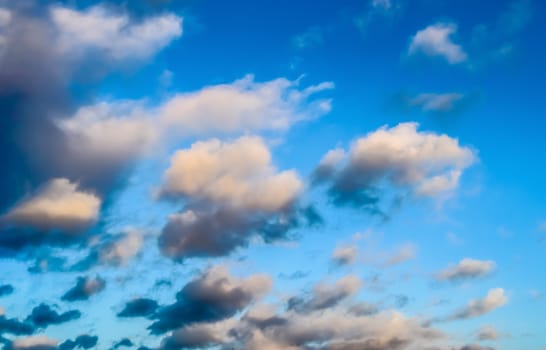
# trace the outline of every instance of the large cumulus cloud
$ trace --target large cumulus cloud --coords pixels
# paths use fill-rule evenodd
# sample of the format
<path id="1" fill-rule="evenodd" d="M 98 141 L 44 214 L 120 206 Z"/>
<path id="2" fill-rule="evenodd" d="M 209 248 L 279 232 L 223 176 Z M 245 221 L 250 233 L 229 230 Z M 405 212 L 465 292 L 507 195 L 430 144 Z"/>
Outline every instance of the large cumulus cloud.
<path id="1" fill-rule="evenodd" d="M 298 204 L 299 196 L 304 184 L 295 171 L 277 171 L 272 164 L 270 152 L 262 138 L 245 136 L 230 142 L 223 142 L 216 139 L 194 143 L 189 149 L 177 151 L 171 159 L 171 164 L 164 176 L 164 182 L 159 190 L 159 197 L 184 200 L 186 204 L 185 211 L 172 215 L 163 230 L 159 241 L 161 249 L 167 256 L 178 258 L 197 256 L 217 256 L 226 254 L 238 247 L 247 244 L 250 238 L 257 235 L 267 241 L 282 237 L 288 229 L 296 225 L 300 215 Z"/>

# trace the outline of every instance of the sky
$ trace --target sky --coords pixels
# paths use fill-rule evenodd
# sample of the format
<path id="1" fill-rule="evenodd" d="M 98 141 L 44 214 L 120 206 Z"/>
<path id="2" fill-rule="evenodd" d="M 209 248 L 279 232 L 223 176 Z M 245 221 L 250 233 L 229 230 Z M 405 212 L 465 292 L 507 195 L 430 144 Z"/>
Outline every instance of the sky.
<path id="1" fill-rule="evenodd" d="M 134 349 L 363 350 L 546 350 L 543 316 L 546 311 L 546 163 L 542 161 L 546 143 L 546 48 L 545 3 L 538 0 L 348 0 L 248 1 L 172 0 L 96 1 L 0 0 L 0 253 L 0 346 L 7 350 Z"/>

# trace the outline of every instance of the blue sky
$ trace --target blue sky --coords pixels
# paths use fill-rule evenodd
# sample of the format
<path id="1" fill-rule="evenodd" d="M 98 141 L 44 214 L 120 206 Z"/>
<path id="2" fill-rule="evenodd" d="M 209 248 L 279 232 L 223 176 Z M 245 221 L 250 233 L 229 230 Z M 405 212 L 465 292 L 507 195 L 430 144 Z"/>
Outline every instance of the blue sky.
<path id="1" fill-rule="evenodd" d="M 543 272 L 546 249 L 546 167 L 543 163 L 546 89 L 544 4 L 537 0 L 476 1 L 431 0 L 269 1 L 141 0 L 121 3 L 113 1 L 0 1 L 0 159 L 4 165 L 0 185 L 0 343 L 4 349 L 291 349 L 376 349 L 539 350 L 546 347 L 541 315 L 546 311 L 546 283 Z"/>

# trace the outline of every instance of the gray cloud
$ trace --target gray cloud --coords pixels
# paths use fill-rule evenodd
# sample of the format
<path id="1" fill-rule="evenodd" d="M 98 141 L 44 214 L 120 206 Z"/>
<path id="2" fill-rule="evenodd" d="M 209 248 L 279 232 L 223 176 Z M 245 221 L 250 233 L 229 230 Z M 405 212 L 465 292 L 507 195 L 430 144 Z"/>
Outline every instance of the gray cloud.
<path id="1" fill-rule="evenodd" d="M 74 340 L 69 340 L 71 339 L 65 341 L 59 345 L 58 350 L 70 350 L 78 348 L 79 349 L 89 349 L 95 347 L 98 341 L 98 336 L 93 336 L 86 334 L 77 336 Z"/>
<path id="2" fill-rule="evenodd" d="M 226 268 L 222 266 L 218 266 L 205 271 L 202 275 L 188 283 L 177 295 L 177 301 L 173 304 L 160 308 L 152 318 L 157 319 L 149 328 L 153 334 L 161 334 L 173 329 L 199 322 L 220 320 L 230 317 L 247 306 L 257 298 L 271 289 L 271 278 L 266 275 L 253 275 L 242 279 L 231 276 Z"/>
<path id="3" fill-rule="evenodd" d="M 464 258 L 457 264 L 449 267 L 437 273 L 435 277 L 437 281 L 445 281 L 456 282 L 484 277 L 490 274 L 495 269 L 496 265 L 494 261 L 488 260 L 479 260 L 468 258 Z"/>
<path id="4" fill-rule="evenodd" d="M 157 301 L 151 299 L 143 298 L 140 298 L 128 301 L 123 310 L 116 315 L 119 317 L 146 317 L 151 315 L 155 312 L 158 307 Z"/>
<path id="5" fill-rule="evenodd" d="M 481 316 L 494 310 L 504 305 L 508 302 L 508 298 L 505 294 L 505 291 L 501 288 L 496 288 L 488 291 L 487 295 L 481 299 L 476 299 L 469 302 L 466 306 L 455 312 L 447 319 L 452 320 L 473 318 Z"/>
<path id="6" fill-rule="evenodd" d="M 3 284 L 5 285 L 0 285 L 0 297 L 7 296 L 13 293 L 14 292 L 14 288 L 12 285 L 8 284 Z"/>

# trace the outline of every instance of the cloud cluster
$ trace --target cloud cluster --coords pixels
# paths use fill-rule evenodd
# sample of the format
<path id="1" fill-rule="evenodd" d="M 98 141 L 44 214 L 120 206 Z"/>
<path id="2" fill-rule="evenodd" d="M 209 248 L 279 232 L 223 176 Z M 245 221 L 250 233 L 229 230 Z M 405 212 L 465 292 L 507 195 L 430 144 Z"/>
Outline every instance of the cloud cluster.
<path id="1" fill-rule="evenodd" d="M 457 188 L 462 172 L 476 160 L 476 156 L 470 148 L 460 146 L 458 140 L 445 135 L 440 135 L 430 132 L 417 131 L 418 123 L 402 123 L 392 128 L 383 127 L 356 140 L 352 145 L 348 153 L 341 149 L 335 149 L 328 152 L 322 159 L 314 173 L 315 183 L 325 183 L 329 185 L 328 192 L 334 204 L 361 207 L 377 212 L 381 191 L 406 189 L 413 195 L 419 197 L 437 197 L 448 194 Z"/>
<path id="2" fill-rule="evenodd" d="M 216 139 L 194 143 L 189 149 L 177 151 L 172 158 L 170 167 L 165 171 L 164 182 L 159 191 L 159 197 L 186 200 L 186 209 L 181 213 L 172 215 L 163 230 L 159 241 L 161 249 L 165 255 L 177 258 L 197 256 L 215 256 L 227 254 L 236 248 L 245 245 L 251 237 L 257 234 L 261 235 L 266 241 L 281 237 L 287 229 L 294 225 L 297 203 L 304 184 L 295 171 L 277 171 L 271 163 L 271 153 L 261 138 L 244 136 L 232 142 L 223 142 Z"/>
<path id="3" fill-rule="evenodd" d="M 457 264 L 449 267 L 437 273 L 435 277 L 437 281 L 444 281 L 457 282 L 470 279 L 480 278 L 488 275 L 494 270 L 496 265 L 494 261 L 488 260 L 480 260 L 468 258 L 464 258 Z"/>
<path id="4" fill-rule="evenodd" d="M 437 23 L 420 30 L 412 37 L 408 52 L 409 55 L 420 53 L 430 56 L 438 56 L 444 58 L 448 63 L 453 64 L 461 63 L 467 60 L 467 54 L 461 46 L 453 42 L 451 36 L 457 32 L 457 26 L 453 23 Z"/>

